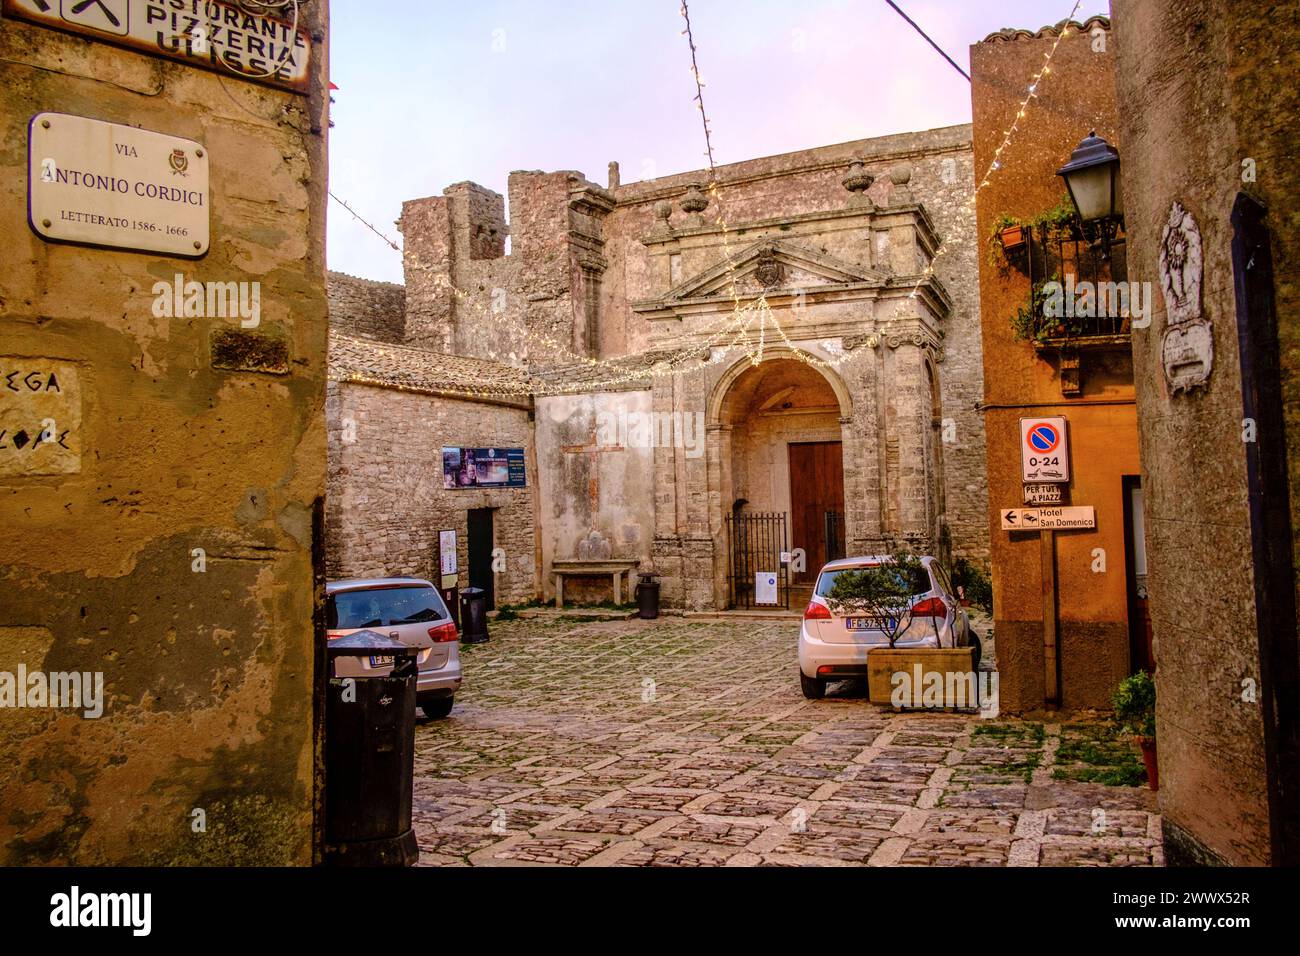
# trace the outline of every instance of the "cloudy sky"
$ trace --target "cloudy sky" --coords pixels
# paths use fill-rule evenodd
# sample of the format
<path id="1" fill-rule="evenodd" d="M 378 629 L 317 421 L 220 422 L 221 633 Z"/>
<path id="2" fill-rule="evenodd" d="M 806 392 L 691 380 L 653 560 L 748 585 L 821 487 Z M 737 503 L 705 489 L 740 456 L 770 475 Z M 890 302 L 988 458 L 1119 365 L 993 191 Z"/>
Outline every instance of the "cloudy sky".
<path id="1" fill-rule="evenodd" d="M 331 79 L 337 84 L 330 149 L 331 190 L 400 244 L 394 224 L 404 199 L 440 194 L 451 183 L 470 179 L 505 194 L 508 172 L 518 169 L 576 169 L 603 185 L 609 160 L 619 160 L 624 183 L 704 167 L 702 133 L 678 0 L 335 0 L 331 5 Z M 691 0 L 691 16 L 719 164 L 877 135 L 970 122 L 969 84 L 882 0 Z M 1067 16 L 1075 0 L 896 0 L 966 70 L 969 45 L 1003 26 L 1037 29 Z M 401 257 L 331 201 L 328 240 L 329 268 L 360 276 L 401 282 Z M 1107 11 L 1105 0 L 1083 0 L 1075 19 Z"/>

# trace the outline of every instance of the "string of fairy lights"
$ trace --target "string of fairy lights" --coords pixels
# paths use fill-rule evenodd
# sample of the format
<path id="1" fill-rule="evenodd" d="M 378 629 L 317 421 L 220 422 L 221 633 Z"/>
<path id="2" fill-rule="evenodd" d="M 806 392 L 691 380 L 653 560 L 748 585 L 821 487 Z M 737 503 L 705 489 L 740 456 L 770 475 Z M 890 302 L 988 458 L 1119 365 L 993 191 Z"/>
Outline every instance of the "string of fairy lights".
<path id="1" fill-rule="evenodd" d="M 1045 52 L 1042 63 L 1030 81 L 1025 97 L 1021 101 L 1010 126 L 1004 133 L 1002 141 L 995 150 L 993 157 L 971 196 L 964 202 L 972 213 L 977 202 L 979 192 L 990 185 L 991 178 L 1001 167 L 1001 158 L 1018 129 L 1021 121 L 1025 118 L 1032 101 L 1037 98 L 1040 83 L 1051 71 L 1051 62 L 1061 42 L 1068 35 L 1071 24 L 1081 5 L 1082 0 L 1075 0 L 1073 7 L 1063 22 L 1050 48 Z M 935 274 L 935 264 L 947 253 L 950 243 L 942 243 L 926 266 L 908 298 L 913 299 L 917 296 L 923 284 Z"/>
<path id="2" fill-rule="evenodd" d="M 535 350 L 552 358 L 548 367 L 535 373 L 520 369 L 520 376 L 490 384 L 438 382 L 434 391 L 469 398 L 497 398 L 514 395 L 557 395 L 628 386 L 721 363 L 739 351 L 754 366 L 761 364 L 768 349 L 780 343 L 783 357 L 791 357 L 817 368 L 833 369 L 867 354 L 868 349 L 839 350 L 824 346 L 833 356 L 825 359 L 793 341 L 761 292 L 743 295 L 717 168 L 712 126 L 704 101 L 705 83 L 699 70 L 699 57 L 687 0 L 679 0 L 695 93 L 693 98 L 700 115 L 708 165 L 706 190 L 722 248 L 730 308 L 692 333 L 693 342 L 680 346 L 606 359 L 575 353 L 571 339 L 566 341 L 526 322 L 510 326 L 510 334 L 519 351 L 509 354 L 510 363 L 530 360 Z M 1082 1 L 1076 0 L 1029 83 L 1027 91 L 980 181 L 964 204 L 972 214 L 979 193 L 1002 167 L 1002 159 L 1050 71 L 1053 57 L 1070 30 Z M 393 249 L 403 253 L 409 265 L 428 271 L 433 288 L 456 299 L 458 309 L 467 308 L 499 325 L 506 310 L 482 304 L 483 297 L 459 288 L 443 268 L 429 267 L 358 214 L 349 204 L 331 192 L 330 196 Z M 910 304 L 936 274 L 936 266 L 957 241 L 942 241 L 917 277 L 908 296 L 900 300 L 894 316 L 906 316 Z M 425 386 L 407 385 L 354 371 L 337 375 L 338 380 L 415 391 L 427 390 Z M 419 351 L 413 347 L 371 345 L 372 349 L 400 362 L 402 350 Z"/>

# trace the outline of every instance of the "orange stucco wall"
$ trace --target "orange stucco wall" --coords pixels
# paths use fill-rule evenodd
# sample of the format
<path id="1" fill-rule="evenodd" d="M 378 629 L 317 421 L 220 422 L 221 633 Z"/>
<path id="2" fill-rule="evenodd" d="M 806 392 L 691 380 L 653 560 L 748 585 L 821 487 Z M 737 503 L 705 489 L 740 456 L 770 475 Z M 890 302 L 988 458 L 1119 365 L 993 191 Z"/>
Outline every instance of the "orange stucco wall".
<path id="1" fill-rule="evenodd" d="M 1131 357 L 1126 350 L 1083 355 L 1082 394 L 1068 399 L 1062 394 L 1058 356 L 1015 339 L 1009 318 L 1029 299 L 1029 278 L 1014 269 L 1004 273 L 990 260 L 988 239 L 1001 213 L 1025 220 L 1056 205 L 1066 193 L 1056 171 L 1091 128 L 1115 144 L 1114 56 L 1104 20 L 1093 19 L 1082 33 L 1073 28 L 1062 41 L 1009 143 L 997 157 L 1000 164 L 977 194 L 977 233 L 980 243 L 980 288 L 984 363 L 990 530 L 996 640 L 1003 711 L 1035 710 L 1044 706 L 1046 685 L 1044 553 L 1039 533 L 1001 531 L 1000 509 L 1023 506 L 1019 418 L 1062 415 L 1067 417 L 1072 469 L 1068 503 L 1096 508 L 1096 529 L 1055 533 L 1060 701 L 1065 708 L 1107 707 L 1114 684 L 1127 674 L 1130 666 L 1123 477 L 1140 474 Z M 1056 36 L 1049 30 L 1039 37 L 987 40 L 971 48 L 974 150 L 977 175 L 989 168 Z M 1104 550 L 1105 571 L 1095 571 L 1097 549 Z"/>

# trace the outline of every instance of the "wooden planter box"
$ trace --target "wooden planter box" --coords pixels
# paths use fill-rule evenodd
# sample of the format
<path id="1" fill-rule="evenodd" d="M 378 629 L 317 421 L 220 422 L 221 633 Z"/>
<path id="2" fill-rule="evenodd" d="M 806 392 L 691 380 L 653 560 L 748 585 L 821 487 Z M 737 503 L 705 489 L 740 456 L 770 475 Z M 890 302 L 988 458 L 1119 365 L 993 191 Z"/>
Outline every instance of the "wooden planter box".
<path id="1" fill-rule="evenodd" d="M 917 703 L 907 703 L 903 709 L 920 708 L 927 673 L 938 672 L 948 701 L 947 688 L 956 682 L 956 678 L 950 680 L 949 675 L 965 675 L 975 672 L 973 647 L 951 648 L 920 647 L 916 648 L 884 648 L 871 649 L 867 656 L 869 700 L 873 703 L 893 707 L 894 674 L 901 672 L 906 673 Z M 968 693 L 969 681 L 961 680 L 964 685 L 960 699 L 964 708 L 976 708 L 979 702 Z M 917 683 L 918 665 L 921 683 Z M 924 709 L 936 709 L 931 706 Z"/>

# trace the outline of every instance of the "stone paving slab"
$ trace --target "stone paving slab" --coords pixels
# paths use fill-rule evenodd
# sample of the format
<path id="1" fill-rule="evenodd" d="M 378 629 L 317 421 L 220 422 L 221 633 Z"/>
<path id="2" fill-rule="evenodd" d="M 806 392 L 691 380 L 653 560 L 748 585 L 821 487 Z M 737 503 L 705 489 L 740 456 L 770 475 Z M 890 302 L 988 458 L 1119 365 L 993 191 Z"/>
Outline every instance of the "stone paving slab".
<path id="1" fill-rule="evenodd" d="M 1081 726 L 937 713 L 896 714 L 870 704 L 860 683 L 833 684 L 825 700 L 806 701 L 798 688 L 795 627 L 787 620 L 676 618 L 593 621 L 541 617 L 492 624 L 492 642 L 462 649 L 466 682 L 450 718 L 417 725 L 414 821 L 424 866 L 1163 866 L 1162 829 L 1150 790 L 1057 778 L 1055 756 L 1064 736 L 1078 736 Z"/>

